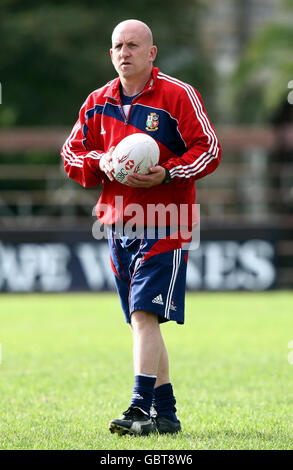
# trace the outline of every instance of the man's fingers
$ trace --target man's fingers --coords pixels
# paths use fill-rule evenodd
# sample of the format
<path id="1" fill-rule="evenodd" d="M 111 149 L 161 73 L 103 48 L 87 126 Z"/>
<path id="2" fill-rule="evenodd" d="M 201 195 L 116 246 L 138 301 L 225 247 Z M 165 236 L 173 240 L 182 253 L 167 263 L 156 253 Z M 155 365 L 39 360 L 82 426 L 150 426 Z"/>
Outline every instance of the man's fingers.
<path id="1" fill-rule="evenodd" d="M 107 164 L 105 164 L 105 170 L 109 172 L 112 172 L 113 171 L 113 167 L 111 165 Z"/>
<path id="2" fill-rule="evenodd" d="M 146 175 L 137 173 L 133 173 L 127 177 L 129 178 L 128 179 L 133 181 L 134 182 L 142 182 L 149 181 L 150 179 L 150 175 Z"/>
<path id="3" fill-rule="evenodd" d="M 114 181 L 114 177 L 112 176 L 111 172 L 106 171 L 105 173 L 110 180 L 110 181 Z"/>
<path id="4" fill-rule="evenodd" d="M 112 160 L 112 154 L 115 148 L 114 146 L 113 146 L 109 149 L 108 154 Z"/>
<path id="5" fill-rule="evenodd" d="M 148 179 L 146 180 L 144 179 L 142 180 L 138 178 L 133 177 L 133 175 L 127 177 L 127 184 L 128 186 L 137 187 L 149 187 L 153 186 L 154 183 L 153 180 Z"/>

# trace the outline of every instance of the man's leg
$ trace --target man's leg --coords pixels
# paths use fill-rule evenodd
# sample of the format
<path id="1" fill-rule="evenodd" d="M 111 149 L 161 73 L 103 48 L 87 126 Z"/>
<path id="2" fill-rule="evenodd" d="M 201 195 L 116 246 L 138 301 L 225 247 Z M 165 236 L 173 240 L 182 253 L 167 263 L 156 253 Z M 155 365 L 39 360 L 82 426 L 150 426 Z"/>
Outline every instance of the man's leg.
<path id="1" fill-rule="evenodd" d="M 169 377 L 169 363 L 167 350 L 161 333 L 157 315 L 142 311 L 137 311 L 132 314 L 131 326 L 132 325 L 134 348 L 133 347 L 135 379 L 134 391 L 131 405 L 140 406 L 149 413 L 151 403 L 149 398 L 153 396 L 154 405 L 158 415 L 156 420 L 158 431 L 162 433 L 172 432 L 171 433 L 180 431 L 181 427 L 179 422 L 176 416 L 175 399 Z M 156 375 L 156 381 L 153 380 Z M 155 388 L 152 387 L 155 382 Z"/>
<path id="2" fill-rule="evenodd" d="M 133 353 L 135 380 L 131 402 L 131 405 L 121 418 L 110 421 L 110 431 L 122 434 L 148 434 L 155 431 L 156 427 L 153 421 L 150 417 L 150 409 L 152 405 L 157 372 L 162 349 L 164 344 L 160 329 L 157 315 L 142 311 L 134 311 L 131 317 L 131 326 L 133 334 Z"/>
<path id="3" fill-rule="evenodd" d="M 169 373 L 169 363 L 167 350 L 164 342 L 160 357 L 159 362 L 157 373 L 157 377 L 155 385 L 155 389 L 156 388 L 162 385 L 170 382 Z"/>
<path id="4" fill-rule="evenodd" d="M 156 382 L 159 363 L 164 344 L 160 329 L 157 315 L 145 311 L 137 310 L 131 314 L 131 325 L 133 336 L 133 352 L 134 376 L 134 383 L 133 392 L 130 405 L 138 407 L 150 415 L 150 410 L 153 402 L 154 388 Z"/>
<path id="5" fill-rule="evenodd" d="M 155 384 L 153 404 L 157 414 L 156 419 L 156 423 L 158 432 L 163 434 L 166 433 L 177 433 L 182 429 L 179 421 L 176 416 L 176 410 L 175 406 L 176 402 L 169 376 L 169 363 L 167 350 L 164 343 L 160 358 L 157 375 L 157 379 Z"/>
<path id="6" fill-rule="evenodd" d="M 169 383 L 169 363 L 167 350 L 162 336 L 158 334 L 159 340 L 162 344 L 157 371 L 154 368 L 154 364 L 149 364 L 141 365 L 141 358 L 136 362 L 136 358 L 140 356 L 140 351 L 142 347 L 141 341 L 136 342 L 136 338 L 133 338 L 133 348 L 134 368 L 135 374 L 141 373 L 142 369 L 146 370 L 145 367 L 146 367 L 154 373 L 150 375 L 155 375 L 157 376 L 155 384 L 155 388 L 166 383 Z M 151 337 L 147 343 L 146 348 L 150 347 L 152 355 L 153 349 L 153 332 L 151 327 Z M 155 329 L 160 329 L 159 324 L 157 321 L 157 316 L 149 313 L 153 318 L 152 319 L 155 323 Z M 131 329 L 133 332 L 132 324 L 130 324 Z M 145 360 L 146 358 L 142 359 Z"/>
<path id="7" fill-rule="evenodd" d="M 131 323 L 133 335 L 133 351 L 134 371 L 135 375 L 143 374 L 155 376 L 157 377 L 158 368 L 162 351 L 164 347 L 164 342 L 161 333 L 157 315 L 143 311 L 136 311 L 132 313 L 131 319 Z"/>
<path id="8" fill-rule="evenodd" d="M 161 332 L 157 315 L 144 311 L 138 310 L 132 313 L 131 320 L 131 327 L 133 335 L 133 356 L 135 380 L 130 408 L 125 412 L 121 418 L 110 422 L 110 431 L 122 434 L 128 433 L 137 434 L 148 434 L 154 431 L 155 427 L 150 418 L 150 409 L 153 402 L 157 411 L 156 425 L 159 433 L 175 433 L 181 430 L 180 422 L 177 419 L 175 414 L 176 410 L 175 405 L 176 401 L 174 396 L 172 386 L 169 379 L 169 370 L 168 355 Z"/>

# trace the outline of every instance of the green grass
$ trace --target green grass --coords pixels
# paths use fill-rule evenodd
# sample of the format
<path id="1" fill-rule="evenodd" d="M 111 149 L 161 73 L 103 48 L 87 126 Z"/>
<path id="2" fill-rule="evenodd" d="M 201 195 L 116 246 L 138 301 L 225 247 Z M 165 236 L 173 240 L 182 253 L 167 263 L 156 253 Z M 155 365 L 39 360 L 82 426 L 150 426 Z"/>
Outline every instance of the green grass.
<path id="1" fill-rule="evenodd" d="M 293 367 L 288 361 L 288 344 L 293 338 L 293 294 L 286 292 L 265 293 L 208 293 L 188 294 L 186 304 L 186 322 L 184 326 L 169 323 L 161 326 L 170 355 L 171 376 L 177 400 L 178 416 L 182 422 L 183 432 L 176 436 L 157 436 L 137 437 L 112 435 L 108 430 L 108 420 L 119 416 L 128 407 L 133 383 L 131 332 L 124 322 L 117 297 L 111 294 L 25 295 L 3 295 L 0 299 L 0 342 L 2 346 L 2 362 L 0 366 L 0 449 L 146 449 L 150 450 L 189 449 L 292 449 Z"/>

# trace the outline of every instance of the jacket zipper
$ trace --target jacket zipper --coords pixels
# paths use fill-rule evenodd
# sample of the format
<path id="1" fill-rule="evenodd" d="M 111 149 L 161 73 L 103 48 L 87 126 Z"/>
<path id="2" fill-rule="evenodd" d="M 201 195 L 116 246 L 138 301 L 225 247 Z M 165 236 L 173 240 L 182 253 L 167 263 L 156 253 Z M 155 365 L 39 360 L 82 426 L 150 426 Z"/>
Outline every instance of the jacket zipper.
<path id="1" fill-rule="evenodd" d="M 125 119 L 124 120 L 124 125 L 128 125 L 131 111 L 134 103 L 143 95 L 152 91 L 150 89 L 146 89 L 148 90 L 143 91 L 133 100 L 129 109 L 128 115 L 127 119 L 126 117 L 123 110 L 123 106 L 121 106 L 121 109 L 123 113 Z"/>
<path id="2" fill-rule="evenodd" d="M 150 85 L 149 89 L 142 91 L 135 99 L 131 104 L 128 115 L 127 119 L 123 110 L 123 106 L 121 100 L 113 97 L 111 96 L 108 97 L 118 102 L 119 104 L 120 111 L 122 115 L 124 122 L 124 126 L 128 125 L 129 121 L 130 113 L 133 105 L 135 101 L 143 95 L 152 91 Z"/>
<path id="3" fill-rule="evenodd" d="M 119 109 L 122 115 L 125 126 L 127 124 L 127 120 L 124 112 L 123 109 L 122 103 L 120 99 L 115 98 L 111 96 L 108 96 L 106 97 L 116 101 L 119 105 Z"/>

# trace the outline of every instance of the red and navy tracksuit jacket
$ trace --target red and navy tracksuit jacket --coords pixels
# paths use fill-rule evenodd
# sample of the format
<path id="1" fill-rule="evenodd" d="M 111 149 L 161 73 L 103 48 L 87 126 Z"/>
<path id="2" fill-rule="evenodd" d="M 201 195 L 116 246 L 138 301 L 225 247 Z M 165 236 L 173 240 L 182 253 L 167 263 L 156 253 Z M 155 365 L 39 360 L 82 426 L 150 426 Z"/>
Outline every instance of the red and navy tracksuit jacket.
<path id="1" fill-rule="evenodd" d="M 173 203 L 177 206 L 184 204 L 191 205 L 195 203 L 195 180 L 203 177 L 214 171 L 220 162 L 221 150 L 215 131 L 206 113 L 200 94 L 190 85 L 160 72 L 158 68 L 153 67 L 151 76 L 143 91 L 133 100 L 127 119 L 124 115 L 119 91 L 120 79 L 117 78 L 90 94 L 80 109 L 79 117 L 63 147 L 61 153 L 67 175 L 85 187 L 94 187 L 103 184 L 102 192 L 96 208 L 98 217 L 102 223 L 111 224 L 115 223 L 115 196 L 123 196 L 123 205 L 138 203 L 147 211 L 147 204 L 158 204 L 162 203 L 166 206 Z M 156 140 L 160 148 L 160 157 L 159 164 L 169 170 L 171 177 L 170 183 L 162 184 L 149 188 L 132 188 L 116 181 L 111 182 L 99 168 L 99 160 L 101 155 L 117 144 L 126 136 L 136 132 L 142 132 L 148 134 Z M 98 209 L 106 206 L 110 209 L 105 212 Z"/>

